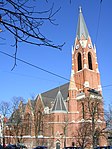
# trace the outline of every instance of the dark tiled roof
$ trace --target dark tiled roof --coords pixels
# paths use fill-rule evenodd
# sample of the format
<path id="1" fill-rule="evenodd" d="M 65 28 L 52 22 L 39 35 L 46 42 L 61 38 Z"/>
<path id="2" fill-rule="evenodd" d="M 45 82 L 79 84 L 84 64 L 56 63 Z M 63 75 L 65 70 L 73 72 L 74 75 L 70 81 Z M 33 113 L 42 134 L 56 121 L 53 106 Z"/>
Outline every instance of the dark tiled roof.
<path id="1" fill-rule="evenodd" d="M 68 93 L 69 83 L 67 83 L 65 84 L 60 86 L 48 91 L 41 94 L 42 100 L 44 104 L 44 106 L 51 108 L 51 103 L 55 104 L 54 103 L 55 99 L 59 90 L 61 91 L 63 98 L 63 100 L 66 100 L 68 96 Z M 9 119 L 8 123 L 6 124 L 9 124 L 13 122 L 14 121 L 13 117 L 15 117 L 18 113 L 19 115 L 18 110 L 20 109 L 18 109 L 14 111 Z M 31 100 L 32 109 L 33 108 L 34 108 L 36 100 Z M 22 112 L 24 113 L 26 105 L 27 104 L 22 104 Z M 64 107 L 63 108 L 64 110 Z"/>
<path id="2" fill-rule="evenodd" d="M 67 110 L 64 102 L 63 97 L 60 91 L 61 90 L 59 90 L 55 99 L 54 106 L 53 104 L 52 112 L 67 112 Z"/>
<path id="3" fill-rule="evenodd" d="M 41 94 L 44 105 L 49 107 L 50 109 L 51 107 L 51 103 L 53 103 L 54 102 L 58 92 L 60 90 L 62 94 L 64 100 L 66 100 L 68 96 L 68 93 L 69 83 L 67 83 L 61 86 L 59 86 L 53 89 L 48 91 Z"/>

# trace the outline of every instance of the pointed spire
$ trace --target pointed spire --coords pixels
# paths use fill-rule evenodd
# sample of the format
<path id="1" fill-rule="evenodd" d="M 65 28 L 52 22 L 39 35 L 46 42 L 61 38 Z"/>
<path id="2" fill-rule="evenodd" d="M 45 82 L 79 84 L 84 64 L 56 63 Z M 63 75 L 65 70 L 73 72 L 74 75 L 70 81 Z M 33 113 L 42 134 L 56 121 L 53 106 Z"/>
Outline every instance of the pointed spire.
<path id="1" fill-rule="evenodd" d="M 96 54 L 96 46 L 95 43 L 93 48 Z"/>
<path id="2" fill-rule="evenodd" d="M 72 54 L 74 54 L 74 49 L 72 45 Z"/>
<path id="3" fill-rule="evenodd" d="M 88 39 L 89 34 L 88 31 L 84 18 L 82 13 L 82 9 L 80 5 L 79 10 L 79 15 L 77 29 L 77 35 L 78 39 L 81 39 L 82 34 L 85 38 L 86 39 Z"/>
<path id="4" fill-rule="evenodd" d="M 54 105 L 52 109 L 52 112 L 67 112 L 67 111 L 64 101 L 63 97 L 60 90 L 59 90 L 55 99 L 55 101 Z"/>

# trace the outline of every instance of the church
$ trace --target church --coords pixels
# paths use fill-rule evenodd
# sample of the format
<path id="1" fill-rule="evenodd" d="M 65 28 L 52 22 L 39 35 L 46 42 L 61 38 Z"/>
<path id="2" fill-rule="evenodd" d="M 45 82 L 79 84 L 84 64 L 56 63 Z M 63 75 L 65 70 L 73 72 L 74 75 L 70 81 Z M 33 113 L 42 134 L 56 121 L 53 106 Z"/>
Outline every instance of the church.
<path id="1" fill-rule="evenodd" d="M 17 139 L 16 141 L 24 143 L 29 149 L 34 147 L 38 145 L 43 145 L 48 146 L 49 149 L 59 149 L 63 148 L 67 146 L 73 146 L 85 148 L 93 148 L 97 146 L 106 146 L 107 144 L 106 137 L 104 132 L 106 127 L 106 124 L 104 118 L 104 113 L 102 93 L 102 89 L 100 81 L 100 74 L 99 72 L 95 44 L 94 46 L 92 42 L 83 15 L 81 7 L 79 10 L 79 14 L 76 35 L 75 42 L 72 48 L 72 61 L 70 81 L 65 84 L 48 91 L 40 94 L 33 100 L 28 100 L 27 104 L 20 103 L 18 110 L 15 115 L 21 112 L 21 116 L 23 121 L 23 126 L 19 127 L 18 134 L 11 133 L 12 137 L 7 138 L 6 142 L 10 141 L 11 143 L 15 143 L 13 138 Z M 10 136 L 10 131 L 9 134 L 6 136 Z M 10 128 L 12 126 L 10 122 Z M 13 130 L 14 132 L 14 126 Z"/>

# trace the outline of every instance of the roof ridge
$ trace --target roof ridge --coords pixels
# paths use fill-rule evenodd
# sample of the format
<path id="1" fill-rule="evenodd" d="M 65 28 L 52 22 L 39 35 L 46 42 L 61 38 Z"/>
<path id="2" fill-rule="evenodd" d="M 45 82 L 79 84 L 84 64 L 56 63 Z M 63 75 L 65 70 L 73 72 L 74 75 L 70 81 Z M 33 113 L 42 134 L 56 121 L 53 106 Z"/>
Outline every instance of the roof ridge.
<path id="1" fill-rule="evenodd" d="M 66 84 L 70 84 L 68 83 L 70 82 L 63 84 L 56 87 L 48 90 L 42 93 L 41 94 L 41 95 L 53 90 L 60 88 L 60 90 L 63 90 L 61 88 L 65 86 Z"/>

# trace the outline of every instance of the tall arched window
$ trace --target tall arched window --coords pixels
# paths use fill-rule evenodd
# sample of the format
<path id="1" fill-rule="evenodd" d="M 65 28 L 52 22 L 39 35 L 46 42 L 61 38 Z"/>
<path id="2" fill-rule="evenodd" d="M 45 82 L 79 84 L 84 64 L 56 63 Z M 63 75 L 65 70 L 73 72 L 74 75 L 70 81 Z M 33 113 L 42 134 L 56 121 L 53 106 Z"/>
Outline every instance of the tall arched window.
<path id="1" fill-rule="evenodd" d="M 92 62 L 91 53 L 89 51 L 88 56 L 88 65 L 89 69 L 93 70 L 91 69 L 93 69 L 92 66 Z"/>
<path id="2" fill-rule="evenodd" d="M 82 118 L 84 119 L 85 118 L 85 114 L 84 103 L 82 101 Z"/>
<path id="3" fill-rule="evenodd" d="M 82 54 L 78 53 L 78 71 L 82 69 L 82 64 L 81 55 Z"/>

